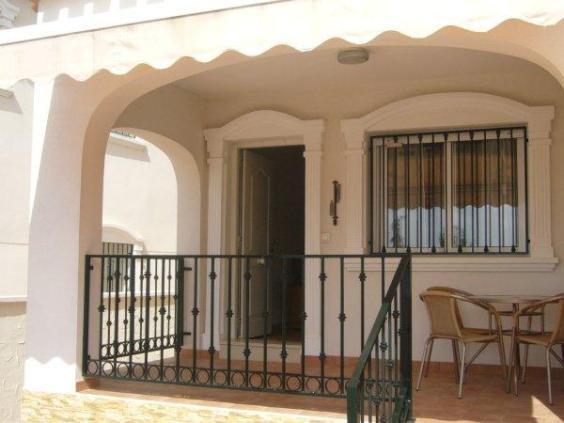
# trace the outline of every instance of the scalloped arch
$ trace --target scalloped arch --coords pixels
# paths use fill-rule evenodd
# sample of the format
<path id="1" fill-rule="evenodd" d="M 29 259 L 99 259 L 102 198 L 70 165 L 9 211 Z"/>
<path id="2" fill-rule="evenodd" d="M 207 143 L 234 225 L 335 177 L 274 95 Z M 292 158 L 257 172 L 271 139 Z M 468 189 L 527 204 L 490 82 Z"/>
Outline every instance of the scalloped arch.
<path id="1" fill-rule="evenodd" d="M 271 110 L 257 110 L 236 118 L 220 128 L 205 129 L 204 133 L 208 146 L 208 150 L 211 156 L 222 154 L 225 143 L 240 141 L 262 139 L 299 138 L 305 145 L 307 150 L 321 148 L 321 137 L 324 130 L 324 124 L 322 119 L 310 120 L 303 120 L 282 112 Z"/>
<path id="2" fill-rule="evenodd" d="M 379 108 L 359 118 L 343 120 L 342 126 L 346 141 L 353 144 L 362 142 L 365 133 L 376 133 L 385 131 L 434 129 L 460 127 L 469 127 L 489 125 L 496 126 L 507 124 L 527 124 L 531 138 L 544 138 L 549 137 L 551 122 L 554 117 L 554 106 L 529 106 L 511 99 L 490 94 L 471 92 L 453 92 L 421 95 L 396 101 Z"/>

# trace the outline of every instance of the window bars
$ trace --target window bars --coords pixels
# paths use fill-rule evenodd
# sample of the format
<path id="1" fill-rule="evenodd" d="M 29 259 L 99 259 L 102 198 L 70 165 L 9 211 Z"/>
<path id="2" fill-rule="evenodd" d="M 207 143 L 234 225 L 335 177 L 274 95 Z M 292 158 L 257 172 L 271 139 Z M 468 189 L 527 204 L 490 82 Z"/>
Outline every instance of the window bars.
<path id="1" fill-rule="evenodd" d="M 373 253 L 386 251 L 439 254 L 452 253 L 467 254 L 486 253 L 511 254 L 528 252 L 526 128 L 522 127 L 459 130 L 372 136 L 370 144 L 370 173 L 371 249 Z"/>
<path id="2" fill-rule="evenodd" d="M 133 255 L 134 244 L 115 242 L 102 242 L 102 250 L 104 255 Z M 124 276 L 127 272 L 125 261 L 120 261 L 113 259 L 105 262 L 106 267 L 105 272 L 108 273 L 112 268 L 114 273 L 116 272 Z M 118 283 L 117 289 L 122 292 L 125 288 L 123 279 L 119 278 L 111 278 L 108 282 L 106 292 L 112 292 L 116 289 L 114 283 Z"/>

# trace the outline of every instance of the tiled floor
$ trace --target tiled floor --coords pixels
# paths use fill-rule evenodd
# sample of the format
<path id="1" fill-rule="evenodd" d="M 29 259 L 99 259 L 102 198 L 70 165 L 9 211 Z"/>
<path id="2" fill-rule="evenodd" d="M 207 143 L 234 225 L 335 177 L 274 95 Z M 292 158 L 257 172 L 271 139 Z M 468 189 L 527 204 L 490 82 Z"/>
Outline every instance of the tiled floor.
<path id="1" fill-rule="evenodd" d="M 508 394 L 504 391 L 503 381 L 497 369 L 478 368 L 476 372 L 471 368 L 465 385 L 462 399 L 457 399 L 457 388 L 453 375 L 446 371 L 431 371 L 428 377 L 424 379 L 420 391 L 414 394 L 414 409 L 417 422 L 461 421 L 484 422 L 559 422 L 564 420 L 564 381 L 561 372 L 553 371 L 553 392 L 554 406 L 548 406 L 546 378 L 544 370 L 539 368 L 531 371 L 526 383 L 519 385 L 519 396 Z"/>
<path id="2" fill-rule="evenodd" d="M 564 375 L 555 369 L 553 373 L 553 392 L 555 405 L 549 406 L 547 402 L 546 377 L 543 369 L 531 369 L 526 384 L 520 384 L 520 397 L 505 393 L 503 380 L 497 368 L 476 366 L 470 369 L 464 388 L 464 399 L 457 399 L 457 387 L 450 369 L 445 365 L 443 368 L 432 368 L 428 376 L 423 382 L 420 392 L 415 392 L 414 399 L 415 416 L 418 422 L 464 421 L 481 422 L 558 422 L 564 420 Z M 246 392 L 218 389 L 185 387 L 114 381 L 104 381 L 99 387 L 84 391 L 90 393 L 116 396 L 125 395 L 140 398 L 147 398 L 168 401 L 178 401 L 192 404 L 215 405 L 222 407 L 293 410 L 299 412 L 305 410 L 323 421 L 344 417 L 346 406 L 345 400 L 270 393 Z"/>

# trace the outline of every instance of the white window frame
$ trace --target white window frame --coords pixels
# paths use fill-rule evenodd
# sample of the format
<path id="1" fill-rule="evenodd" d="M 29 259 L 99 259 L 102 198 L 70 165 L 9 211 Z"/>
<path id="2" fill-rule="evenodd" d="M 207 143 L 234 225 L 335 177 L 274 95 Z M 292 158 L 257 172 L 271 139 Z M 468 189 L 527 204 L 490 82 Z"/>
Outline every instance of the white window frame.
<path id="1" fill-rule="evenodd" d="M 526 126 L 528 130 L 527 158 L 529 229 L 529 254 L 516 256 L 489 256 L 485 255 L 463 256 L 449 255 L 440 257 L 427 255 L 413 256 L 413 271 L 529 272 L 553 271 L 558 261 L 554 254 L 552 244 L 550 168 L 551 123 L 554 117 L 554 106 L 530 106 L 502 97 L 481 93 L 454 92 L 416 96 L 389 104 L 359 118 L 342 120 L 341 125 L 346 146 L 346 181 L 344 189 L 345 219 L 347 237 L 346 252 L 351 253 L 367 253 L 368 227 L 368 146 L 367 142 L 370 134 L 378 133 L 413 132 L 453 128 L 472 128 L 506 126 Z M 352 263 L 348 268 L 352 271 L 358 271 Z"/>
<path id="2" fill-rule="evenodd" d="M 466 247 L 462 252 L 466 254 L 523 254 L 527 252 L 527 217 L 525 168 L 526 162 L 525 155 L 527 132 L 527 128 L 519 125 L 511 127 L 517 130 L 523 131 L 523 135 L 518 137 L 518 146 L 516 150 L 516 165 L 518 209 L 517 228 L 518 252 L 512 253 L 510 247 L 505 246 L 500 253 L 497 246 L 489 245 L 490 249 L 489 253 L 484 252 L 481 246 L 476 245 L 473 252 L 471 247 Z M 458 254 L 457 247 L 454 243 L 452 227 L 453 212 L 452 205 L 453 200 L 452 183 L 452 146 L 457 142 L 467 142 L 468 140 L 454 141 L 450 139 L 446 141 L 437 139 L 436 144 L 444 144 L 443 153 L 445 159 L 441 161 L 444 175 L 444 210 L 441 221 L 444 226 L 444 235 L 447 248 L 444 252 L 438 245 L 436 253 L 431 252 L 431 247 L 424 247 L 422 251 L 417 246 L 412 250 L 414 254 Z M 373 202 L 375 210 L 368 210 L 368 218 L 373 220 L 372 224 L 373 232 L 371 239 L 378 244 L 368 248 L 368 252 L 379 252 L 380 236 L 389 237 L 388 229 L 384 229 L 384 236 L 380 232 L 388 223 L 388 196 L 387 190 L 388 184 L 387 171 L 383 171 L 384 182 L 381 181 L 380 175 L 371 173 L 373 180 L 368 183 L 381 185 L 384 190 L 383 198 L 384 204 L 376 204 L 377 197 Z M 436 134 L 443 132 L 454 133 L 459 132 L 464 133 L 473 130 L 479 132 L 483 131 L 492 132 L 495 128 L 487 127 L 470 129 L 464 128 L 445 128 L 429 131 Z M 385 139 L 395 137 L 394 133 L 368 135 L 369 148 L 374 149 L 376 145 L 373 138 Z M 387 166 L 389 147 L 384 145 L 384 166 Z M 395 248 L 389 245 L 386 239 L 385 249 L 389 252 L 396 252 Z M 406 247 L 398 247 L 398 253 L 406 252 Z M 374 184 L 371 191 L 367 195 L 374 195 Z M 423 140 L 422 144 L 429 144 L 431 140 Z M 375 162 L 367 164 L 375 169 Z M 385 218 L 385 223 L 380 222 L 381 218 Z M 416 137 L 416 131 L 411 137 Z M 410 145 L 417 145 L 416 141 Z M 402 133 L 401 137 L 407 135 Z"/>

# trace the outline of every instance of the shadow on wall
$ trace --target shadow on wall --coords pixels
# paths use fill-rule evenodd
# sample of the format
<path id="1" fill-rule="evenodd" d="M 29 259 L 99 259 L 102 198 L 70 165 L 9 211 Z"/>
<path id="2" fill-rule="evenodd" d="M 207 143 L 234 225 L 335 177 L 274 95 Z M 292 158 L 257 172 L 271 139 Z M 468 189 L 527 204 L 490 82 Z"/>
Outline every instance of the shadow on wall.
<path id="1" fill-rule="evenodd" d="M 139 143 L 122 146 L 114 142 L 108 143 L 108 147 L 106 159 L 117 160 L 125 166 L 137 172 L 137 177 L 131 177 L 126 169 L 121 169 L 114 182 L 104 183 L 104 201 L 112 201 L 116 203 L 111 208 L 116 216 L 107 215 L 110 204 L 104 204 L 104 224 L 120 225 L 131 233 L 136 234 L 136 238 L 144 243 L 147 252 L 160 253 L 200 253 L 201 184 L 199 170 L 195 159 L 189 151 L 173 140 L 155 132 L 133 128 L 119 128 L 124 132 L 138 137 Z M 106 194 L 106 189 L 115 190 L 114 184 L 122 184 L 123 190 L 111 200 Z M 169 233 L 169 241 L 152 242 L 157 239 L 165 232 Z M 172 176 L 168 170 L 160 168 L 171 167 Z M 120 160 L 125 157 L 136 161 Z M 144 172 L 157 172 L 150 176 Z M 135 221 L 139 227 L 133 226 Z"/>

